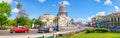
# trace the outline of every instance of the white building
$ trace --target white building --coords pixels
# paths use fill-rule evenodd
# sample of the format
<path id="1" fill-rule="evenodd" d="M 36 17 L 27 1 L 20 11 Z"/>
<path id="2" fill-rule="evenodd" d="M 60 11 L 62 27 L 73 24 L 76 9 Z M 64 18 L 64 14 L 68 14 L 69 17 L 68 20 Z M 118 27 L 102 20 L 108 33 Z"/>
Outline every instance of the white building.
<path id="1" fill-rule="evenodd" d="M 48 14 L 45 14 L 39 17 L 39 20 L 45 22 L 46 24 L 46 26 L 54 26 L 56 24 L 52 21 L 57 17 L 58 17 L 58 25 L 61 26 L 68 26 L 69 23 L 68 22 L 70 21 L 68 17 L 67 18 L 67 13 L 65 5 L 62 3 L 61 3 L 59 8 L 59 12 L 58 12 L 57 16 L 52 15 Z"/>
<path id="2" fill-rule="evenodd" d="M 64 2 L 62 2 L 59 8 L 59 10 L 58 17 L 59 17 L 58 21 L 58 25 L 61 26 L 67 26 L 68 24 L 69 18 L 67 17 L 67 13 L 65 5 L 62 3 Z"/>
<path id="3" fill-rule="evenodd" d="M 41 21 L 44 22 L 46 26 L 53 26 L 54 24 L 53 20 L 54 20 L 56 16 L 48 14 L 45 14 L 39 17 L 40 22 Z"/>

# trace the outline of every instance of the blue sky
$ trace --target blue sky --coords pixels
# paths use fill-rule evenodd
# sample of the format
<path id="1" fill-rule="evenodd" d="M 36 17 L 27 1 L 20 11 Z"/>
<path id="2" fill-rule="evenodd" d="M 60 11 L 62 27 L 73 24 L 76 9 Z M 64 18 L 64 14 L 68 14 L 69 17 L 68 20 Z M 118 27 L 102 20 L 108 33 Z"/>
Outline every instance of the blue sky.
<path id="1" fill-rule="evenodd" d="M 87 22 L 91 20 L 92 17 L 100 15 L 107 15 L 114 12 L 119 12 L 120 10 L 119 11 L 120 7 L 119 9 L 120 5 L 120 0 L 3 0 L 7 2 L 11 5 L 12 9 L 12 13 L 11 11 L 12 16 L 10 17 L 9 18 L 9 19 L 13 19 L 16 18 L 17 14 L 16 12 L 19 10 L 16 9 L 16 5 L 19 1 L 22 5 L 22 8 L 29 14 L 29 18 L 32 19 L 33 18 L 37 18 L 38 20 L 39 16 L 40 16 L 44 14 L 48 14 L 57 15 L 58 13 L 59 5 L 61 4 L 58 4 L 62 1 L 64 1 L 65 6 L 66 4 L 67 11 L 69 18 L 72 18 L 76 20 L 74 21 L 81 21 L 82 19 L 83 22 Z M 1 3 L 1 0 L 0 1 Z"/>

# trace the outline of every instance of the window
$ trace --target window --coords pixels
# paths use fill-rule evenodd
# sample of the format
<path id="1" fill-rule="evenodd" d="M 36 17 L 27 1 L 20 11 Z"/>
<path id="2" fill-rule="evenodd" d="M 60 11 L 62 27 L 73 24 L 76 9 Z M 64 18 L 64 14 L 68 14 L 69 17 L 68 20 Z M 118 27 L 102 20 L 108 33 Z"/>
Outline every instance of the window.
<path id="1" fill-rule="evenodd" d="M 116 21 L 116 18 L 114 18 L 114 21 Z"/>
<path id="2" fill-rule="evenodd" d="M 111 18 L 111 21 L 113 21 L 113 18 Z"/>
<path id="3" fill-rule="evenodd" d="M 118 18 L 118 21 L 120 21 L 120 18 Z"/>

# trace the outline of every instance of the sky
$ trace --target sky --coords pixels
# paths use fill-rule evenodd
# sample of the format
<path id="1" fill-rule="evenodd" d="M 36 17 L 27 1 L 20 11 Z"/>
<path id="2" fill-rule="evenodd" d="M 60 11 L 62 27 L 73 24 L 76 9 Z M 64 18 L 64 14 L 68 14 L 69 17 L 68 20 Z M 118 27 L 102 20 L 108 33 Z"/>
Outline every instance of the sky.
<path id="1" fill-rule="evenodd" d="M 119 12 L 120 10 L 120 0 L 0 0 L 0 2 L 3 1 L 7 2 L 11 5 L 12 9 L 11 13 L 12 15 L 12 16 L 8 18 L 10 19 L 15 19 L 17 15 L 18 10 L 19 11 L 16 7 L 16 5 L 19 1 L 22 5 L 22 8 L 29 14 L 29 18 L 31 19 L 35 18 L 38 19 L 39 17 L 40 16 L 44 14 L 51 14 L 56 16 L 58 14 L 58 10 L 60 5 L 60 2 L 64 2 L 65 5 L 67 10 L 68 16 L 70 18 L 72 18 L 76 21 L 81 21 L 86 23 L 87 22 L 91 21 L 91 18 L 96 16 L 100 16 L 107 15 L 112 13 Z"/>

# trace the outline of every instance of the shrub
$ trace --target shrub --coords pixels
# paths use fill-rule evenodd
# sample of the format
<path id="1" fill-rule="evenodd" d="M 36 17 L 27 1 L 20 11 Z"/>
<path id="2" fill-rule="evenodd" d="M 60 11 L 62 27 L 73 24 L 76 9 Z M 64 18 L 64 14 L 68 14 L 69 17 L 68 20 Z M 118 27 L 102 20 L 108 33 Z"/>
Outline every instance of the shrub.
<path id="1" fill-rule="evenodd" d="M 120 33 L 120 30 L 117 30 L 112 33 Z"/>
<path id="2" fill-rule="evenodd" d="M 109 32 L 109 29 L 103 28 L 91 28 L 93 29 L 88 29 L 86 33 L 102 33 Z"/>
<path id="3" fill-rule="evenodd" d="M 74 32 L 70 32 L 69 35 L 70 36 L 74 35 Z"/>

